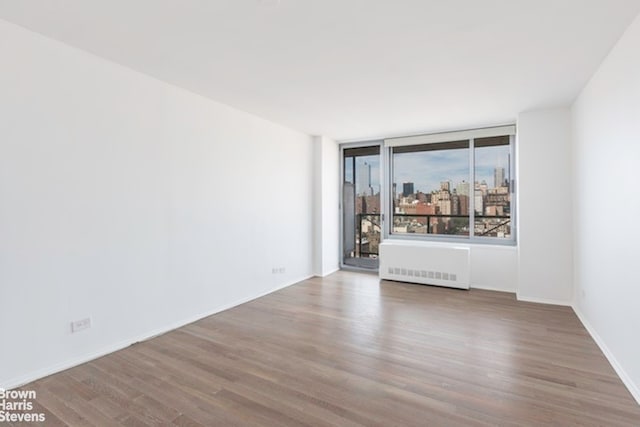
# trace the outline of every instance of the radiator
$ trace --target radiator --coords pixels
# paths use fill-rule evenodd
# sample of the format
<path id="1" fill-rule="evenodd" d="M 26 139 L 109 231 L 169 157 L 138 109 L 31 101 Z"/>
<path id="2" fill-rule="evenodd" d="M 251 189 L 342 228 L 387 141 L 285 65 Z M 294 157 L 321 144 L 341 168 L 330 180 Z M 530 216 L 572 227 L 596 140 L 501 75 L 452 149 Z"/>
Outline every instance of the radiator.
<path id="1" fill-rule="evenodd" d="M 445 246 L 427 242 L 397 241 L 387 240 L 379 245 L 379 273 L 381 279 L 451 287 L 463 289 L 470 289 L 470 252 L 469 247 Z"/>

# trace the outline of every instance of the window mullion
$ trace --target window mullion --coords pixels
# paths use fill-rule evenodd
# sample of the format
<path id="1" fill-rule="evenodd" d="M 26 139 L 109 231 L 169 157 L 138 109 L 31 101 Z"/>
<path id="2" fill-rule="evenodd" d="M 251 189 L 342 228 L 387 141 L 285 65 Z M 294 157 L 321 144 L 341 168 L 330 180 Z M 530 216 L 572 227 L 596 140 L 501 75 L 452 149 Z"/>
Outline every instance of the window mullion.
<path id="1" fill-rule="evenodd" d="M 469 174 L 470 172 L 469 182 L 469 238 L 472 239 L 474 238 L 475 228 L 475 169 L 474 171 L 475 163 L 475 155 L 474 157 L 475 149 L 475 139 L 471 138 L 469 141 Z"/>

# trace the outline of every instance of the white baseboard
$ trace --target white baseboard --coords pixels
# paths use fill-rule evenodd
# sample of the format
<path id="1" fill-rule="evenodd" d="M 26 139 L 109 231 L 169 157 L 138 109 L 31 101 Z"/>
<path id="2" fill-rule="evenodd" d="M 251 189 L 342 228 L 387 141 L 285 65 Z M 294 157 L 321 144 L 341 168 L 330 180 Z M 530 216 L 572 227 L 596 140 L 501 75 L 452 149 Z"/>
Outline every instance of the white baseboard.
<path id="1" fill-rule="evenodd" d="M 572 305 L 571 301 L 542 298 L 524 296 L 520 294 L 516 293 L 516 296 L 518 301 L 538 303 L 563 306 L 571 307 Z"/>
<path id="2" fill-rule="evenodd" d="M 636 401 L 640 404 L 640 387 L 636 385 L 625 371 L 602 339 L 588 321 L 576 304 L 575 303 L 572 307 L 577 316 L 586 329 L 603 353 L 615 371 Z"/>
<path id="3" fill-rule="evenodd" d="M 182 320 L 160 328 L 155 329 L 144 334 L 115 343 L 104 347 L 100 349 L 48 367 L 40 369 L 30 373 L 6 380 L 4 383 L 0 384 L 0 388 L 7 390 L 19 387 L 45 377 L 74 367 L 91 361 L 109 354 L 123 349 L 136 343 L 145 341 L 202 319 L 264 296 L 308 279 L 314 276 L 305 276 L 305 277 L 284 283 L 260 294 L 241 299 L 229 304 L 225 304 L 209 311 Z"/>
<path id="4" fill-rule="evenodd" d="M 338 266 L 327 271 L 324 271 L 319 274 L 316 275 L 316 277 L 326 277 L 340 270 L 340 269 Z"/>

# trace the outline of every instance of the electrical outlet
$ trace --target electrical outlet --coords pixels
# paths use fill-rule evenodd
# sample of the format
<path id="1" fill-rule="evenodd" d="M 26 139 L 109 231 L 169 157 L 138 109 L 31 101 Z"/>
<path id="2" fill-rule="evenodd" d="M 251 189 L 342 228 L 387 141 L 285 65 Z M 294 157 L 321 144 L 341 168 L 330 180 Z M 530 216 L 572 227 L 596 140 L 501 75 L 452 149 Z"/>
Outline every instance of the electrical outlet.
<path id="1" fill-rule="evenodd" d="M 91 327 L 91 319 L 89 318 L 85 318 L 80 320 L 74 321 L 71 322 L 71 329 L 72 333 L 74 333 Z"/>

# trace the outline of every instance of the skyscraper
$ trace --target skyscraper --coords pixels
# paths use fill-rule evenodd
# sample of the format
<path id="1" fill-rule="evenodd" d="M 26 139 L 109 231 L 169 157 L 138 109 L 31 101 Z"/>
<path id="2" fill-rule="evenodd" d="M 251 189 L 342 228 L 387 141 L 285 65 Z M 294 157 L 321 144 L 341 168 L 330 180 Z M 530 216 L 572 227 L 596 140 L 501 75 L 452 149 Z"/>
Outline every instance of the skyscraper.
<path id="1" fill-rule="evenodd" d="M 403 183 L 403 196 L 406 197 L 410 195 L 414 194 L 414 183 L 412 182 L 405 182 L 407 183 Z"/>
<path id="2" fill-rule="evenodd" d="M 501 187 L 505 185 L 505 169 L 496 167 L 495 169 L 494 167 L 494 188 L 496 188 Z"/>
<path id="3" fill-rule="evenodd" d="M 470 187 L 469 183 L 463 180 L 463 181 L 457 184 L 456 190 L 458 195 L 463 195 L 468 197 L 470 193 Z"/>
<path id="4" fill-rule="evenodd" d="M 476 188 L 474 191 L 474 206 L 475 214 L 478 215 L 483 215 L 484 213 L 484 199 L 482 190 L 480 188 Z"/>
<path id="5" fill-rule="evenodd" d="M 371 166 L 368 162 L 364 162 L 362 166 L 356 168 L 356 190 L 359 195 L 373 195 L 372 178 L 371 170 Z"/>

